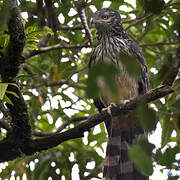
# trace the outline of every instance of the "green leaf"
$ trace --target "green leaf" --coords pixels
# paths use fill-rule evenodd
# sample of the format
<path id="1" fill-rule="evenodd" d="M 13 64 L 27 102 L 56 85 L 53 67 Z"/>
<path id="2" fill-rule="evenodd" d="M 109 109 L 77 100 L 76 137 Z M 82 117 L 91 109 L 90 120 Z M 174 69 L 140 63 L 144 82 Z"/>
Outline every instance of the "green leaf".
<path id="1" fill-rule="evenodd" d="M 164 0 L 139 0 L 139 1 L 141 5 L 145 11 L 147 13 L 151 12 L 152 13 L 159 14 L 162 10 L 163 9 L 165 4 Z"/>
<path id="2" fill-rule="evenodd" d="M 129 150 L 129 154 L 130 158 L 135 164 L 138 170 L 144 174 L 150 176 L 148 175 L 152 175 L 153 171 L 152 159 L 151 156 L 147 155 L 147 154 L 140 145 L 136 144 L 137 145 L 133 145 Z"/>
<path id="3" fill-rule="evenodd" d="M 180 176 L 170 176 L 170 178 L 169 176 L 167 180 L 178 180 L 180 177 Z"/>
<path id="4" fill-rule="evenodd" d="M 2 101 L 6 102 L 12 105 L 14 104 L 12 102 L 5 94 Z"/>
<path id="5" fill-rule="evenodd" d="M 167 148 L 163 154 L 161 151 L 159 151 L 156 153 L 156 157 L 155 157 L 158 163 L 159 164 L 163 166 L 168 166 L 169 168 L 172 164 L 172 163 L 176 162 L 176 153 L 177 155 L 180 151 L 180 146 L 176 146 L 172 148 L 171 147 Z"/>
<path id="6" fill-rule="evenodd" d="M 148 106 L 143 104 L 139 104 L 137 108 L 138 115 L 138 119 L 141 125 L 145 130 L 150 131 L 154 130 L 156 127 L 157 120 L 156 113 L 153 109 L 148 108 Z"/>
<path id="7" fill-rule="evenodd" d="M 16 92 L 10 91 L 6 90 L 8 91 L 5 92 L 13 95 L 18 98 L 20 97 L 15 93 Z"/>
<path id="8" fill-rule="evenodd" d="M 16 87 L 19 88 L 17 84 L 15 83 L 8 83 L 8 85 L 11 85 Z"/>
<path id="9" fill-rule="evenodd" d="M 36 167 L 35 171 L 33 175 L 34 175 L 34 179 L 36 179 L 43 180 L 45 175 L 49 168 L 50 162 L 51 164 L 50 158 L 51 157 L 47 155 L 45 156 L 40 156 L 39 161 L 39 162 L 36 166 Z"/>
<path id="10" fill-rule="evenodd" d="M 165 116 L 163 120 L 162 119 L 162 123 L 161 127 L 162 125 L 162 130 L 161 143 L 161 147 L 164 147 L 169 141 L 171 137 L 172 132 L 174 129 L 174 127 L 171 120 L 170 121 L 170 116 Z"/>
<path id="11" fill-rule="evenodd" d="M 0 46 L 3 47 L 7 47 L 9 40 L 9 36 L 7 34 L 1 33 L 0 34 Z"/>
<path id="12" fill-rule="evenodd" d="M 133 77 L 138 80 L 140 77 L 141 72 L 140 65 L 136 59 L 136 57 L 132 56 L 129 55 L 124 53 L 120 53 L 119 55 L 120 63 L 122 63 L 123 67 L 121 68 L 125 68 L 128 73 Z"/>
<path id="13" fill-rule="evenodd" d="M 180 99 L 178 99 L 172 106 L 176 108 L 179 108 L 180 106 Z"/>
<path id="14" fill-rule="evenodd" d="M 0 99 L 1 101 L 4 97 L 6 90 L 8 86 L 8 83 L 0 83 Z"/>
<path id="15" fill-rule="evenodd" d="M 149 140 L 146 139 L 139 139 L 138 138 L 137 143 L 147 155 L 152 156 L 152 151 L 155 147 L 155 145 L 147 141 Z"/>
<path id="16" fill-rule="evenodd" d="M 20 75 L 16 76 L 16 79 L 27 78 L 27 79 L 32 77 L 37 76 L 33 74 L 29 75 L 31 74 L 18 74 Z"/>
<path id="17" fill-rule="evenodd" d="M 88 80 L 87 81 L 87 86 L 86 90 L 87 96 L 92 98 L 98 97 L 100 92 L 106 91 L 106 93 L 110 93 L 111 95 L 115 97 L 117 95 L 117 91 L 115 81 L 115 76 L 116 76 L 118 72 L 116 68 L 113 64 L 101 63 L 97 63 L 89 72 Z"/>

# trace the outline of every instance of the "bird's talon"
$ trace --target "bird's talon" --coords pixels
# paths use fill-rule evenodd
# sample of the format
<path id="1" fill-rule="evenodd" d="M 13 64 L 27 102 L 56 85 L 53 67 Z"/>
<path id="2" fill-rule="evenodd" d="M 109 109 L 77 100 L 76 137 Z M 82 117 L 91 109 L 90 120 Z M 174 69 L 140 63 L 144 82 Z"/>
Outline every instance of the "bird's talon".
<path id="1" fill-rule="evenodd" d="M 107 107 L 102 109 L 102 113 L 103 111 L 107 111 L 107 112 L 111 117 L 112 115 L 111 114 L 111 110 L 109 106 Z"/>
<path id="2" fill-rule="evenodd" d="M 111 103 L 106 109 L 108 114 L 111 116 L 112 116 L 112 113 L 111 108 L 116 107 L 118 106 L 114 103 Z"/>
<path id="3" fill-rule="evenodd" d="M 125 104 L 130 102 L 130 100 L 128 99 L 124 99 L 126 100 L 122 100 L 122 104 Z"/>

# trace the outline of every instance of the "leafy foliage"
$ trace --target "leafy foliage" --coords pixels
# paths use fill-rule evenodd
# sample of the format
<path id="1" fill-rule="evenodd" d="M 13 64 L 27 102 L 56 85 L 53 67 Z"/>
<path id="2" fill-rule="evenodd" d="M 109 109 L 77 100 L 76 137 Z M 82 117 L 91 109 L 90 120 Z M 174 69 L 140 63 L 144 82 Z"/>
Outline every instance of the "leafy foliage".
<path id="1" fill-rule="evenodd" d="M 141 140 L 134 145 L 134 146 L 130 148 L 129 153 L 130 158 L 133 160 L 138 169 L 146 175 L 152 175 L 153 171 L 152 158 L 152 150 L 154 149 L 154 145 L 148 142 L 146 141 L 148 140 Z"/>
<path id="2" fill-rule="evenodd" d="M 20 7 L 26 30 L 26 36 L 27 40 L 24 52 L 25 62 L 21 69 L 17 80 L 20 82 L 22 91 L 27 105 L 33 131 L 33 136 L 44 136 L 56 131 L 68 130 L 80 124 L 81 120 L 71 121 L 72 119 L 80 117 L 89 116 L 97 111 L 89 97 L 97 96 L 99 89 L 96 79 L 97 76 L 102 76 L 107 83 L 110 77 L 116 73 L 116 70 L 108 65 L 104 67 L 97 65 L 88 78 L 87 66 L 92 50 L 87 44 L 88 40 L 79 20 L 79 16 L 74 7 L 73 1 L 58 0 L 54 0 L 51 11 L 45 3 L 42 7 L 35 1 L 20 1 Z M 109 7 L 119 11 L 122 16 L 123 25 L 126 29 L 130 37 L 139 43 L 145 55 L 149 71 L 150 79 L 150 89 L 154 88 L 162 83 L 166 77 L 169 67 L 173 65 L 179 40 L 180 29 L 179 14 L 180 2 L 177 0 L 163 1 L 165 0 L 137 0 L 134 6 L 130 0 L 123 1 L 112 1 Z M 107 141 L 104 123 L 96 127 L 86 134 L 85 138 L 68 141 L 52 149 L 33 156 L 20 158 L 11 162 L 5 163 L 1 163 L 0 170 L 0 177 L 3 179 L 9 179 L 13 176 L 22 178 L 24 174 L 30 179 L 47 179 L 50 177 L 53 179 L 71 179 L 71 173 L 75 167 L 79 167 L 79 175 L 81 180 L 88 175 L 93 175 L 90 177 L 97 177 L 102 176 L 100 168 L 103 160 L 104 144 Z M 136 143 L 129 151 L 130 156 L 140 170 L 145 174 L 152 175 L 155 164 L 163 166 L 162 170 L 177 172 L 168 178 L 171 179 L 177 179 L 179 164 L 178 154 L 180 150 L 179 144 L 180 142 L 180 107 L 179 103 L 180 91 L 180 80 L 178 75 L 174 84 L 175 92 L 166 97 L 155 101 L 149 105 L 152 109 L 140 105 L 138 109 L 140 122 L 146 130 L 151 131 L 156 129 L 156 123 L 160 124 L 162 130 L 160 147 L 152 144 L 145 141 Z M 7 1 L 0 0 L 0 58 L 8 44 L 9 38 L 6 24 L 9 17 L 9 9 L 7 6 Z M 103 7 L 105 1 L 101 0 L 98 1 L 92 0 L 87 2 L 86 7 L 86 15 L 89 22 L 95 8 L 98 9 Z M 7 101 L 5 94 L 7 86 L 4 84 L 0 83 L 0 100 Z M 116 92 L 112 80 L 104 87 L 114 93 Z M 0 139 L 4 138 L 7 132 L 1 127 Z M 133 67 L 137 65 L 132 65 L 129 71 L 138 75 L 138 72 L 133 72 Z M 94 167 L 89 168 L 88 163 L 95 163 Z M 95 29 L 91 28 L 92 33 L 95 37 Z M 84 91 L 84 87 L 88 87 L 88 91 Z M 129 62 L 124 62 L 128 66 L 129 68 Z M 138 20 L 128 21 L 134 18 Z M 94 45 L 98 41 L 94 39 Z"/>
<path id="3" fill-rule="evenodd" d="M 13 104 L 9 98 L 7 97 L 5 93 L 8 93 L 13 95 L 17 97 L 18 99 L 18 95 L 14 92 L 10 91 L 7 90 L 8 85 L 11 85 L 18 86 L 14 83 L 0 83 L 0 99 L 1 101 L 6 102 L 10 104 Z"/>

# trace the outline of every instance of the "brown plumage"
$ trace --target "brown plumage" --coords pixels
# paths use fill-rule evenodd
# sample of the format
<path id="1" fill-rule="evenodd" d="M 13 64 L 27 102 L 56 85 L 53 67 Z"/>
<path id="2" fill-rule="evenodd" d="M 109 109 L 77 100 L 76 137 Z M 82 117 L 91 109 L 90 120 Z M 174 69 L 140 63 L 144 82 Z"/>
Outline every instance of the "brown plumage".
<path id="1" fill-rule="evenodd" d="M 148 88 L 148 77 L 147 68 L 144 56 L 138 45 L 134 41 L 130 40 L 128 36 L 124 30 L 121 23 L 121 18 L 119 13 L 113 10 L 108 8 L 104 8 L 96 12 L 93 16 L 92 23 L 94 23 L 97 30 L 98 46 L 94 50 L 92 54 L 90 59 L 89 66 L 90 71 L 93 66 L 99 62 L 107 63 L 111 63 L 115 65 L 118 70 L 118 74 L 113 78 L 115 84 L 118 92 L 115 96 L 112 92 L 108 91 L 104 88 L 101 92 L 99 99 L 94 100 L 94 102 L 99 111 L 113 103 L 120 103 L 124 100 L 128 100 L 146 92 Z M 129 160 L 128 155 L 128 147 L 132 145 L 134 140 L 139 136 L 144 136 L 144 131 L 140 126 L 137 120 L 137 116 L 135 111 L 133 111 L 115 118 L 113 118 L 105 123 L 109 134 L 105 162 L 104 160 L 103 180 L 147 180 L 148 178 L 137 171 L 133 163 Z M 137 77 L 130 73 L 127 66 L 132 66 L 136 69 L 133 70 L 138 71 L 138 67 L 140 72 Z M 122 59 L 121 53 L 131 57 L 129 60 L 130 62 L 126 67 Z M 134 66 L 134 62 L 136 62 L 137 66 Z"/>

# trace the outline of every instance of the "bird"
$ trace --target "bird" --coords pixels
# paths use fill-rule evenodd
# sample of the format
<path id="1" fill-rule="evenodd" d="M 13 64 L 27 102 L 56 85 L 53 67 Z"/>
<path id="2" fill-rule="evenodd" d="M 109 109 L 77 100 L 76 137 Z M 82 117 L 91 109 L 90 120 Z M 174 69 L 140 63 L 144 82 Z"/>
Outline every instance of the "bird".
<path id="1" fill-rule="evenodd" d="M 102 112 L 104 108 L 120 103 L 125 102 L 134 98 L 147 92 L 149 87 L 149 78 L 148 71 L 144 55 L 141 49 L 135 41 L 129 38 L 129 37 L 122 25 L 121 17 L 120 13 L 110 8 L 103 8 L 98 10 L 93 14 L 91 22 L 97 30 L 97 37 L 98 43 L 91 54 L 88 66 L 90 72 L 99 63 L 110 64 L 116 67 L 118 71 L 112 79 L 112 81 L 116 88 L 118 93 L 114 94 L 103 87 L 104 82 L 102 77 L 100 78 L 99 87 L 103 89 L 94 100 L 94 105 L 98 108 L 99 112 Z M 105 122 L 108 134 L 108 139 L 103 171 L 103 180 L 146 180 L 149 178 L 137 170 L 135 166 L 128 156 L 128 149 L 138 137 L 144 137 L 144 130 L 139 124 L 136 111 L 131 111 L 126 114 L 123 114 L 116 117 L 112 117 Z M 129 71 L 130 67 L 134 72 L 139 71 L 137 76 Z"/>

